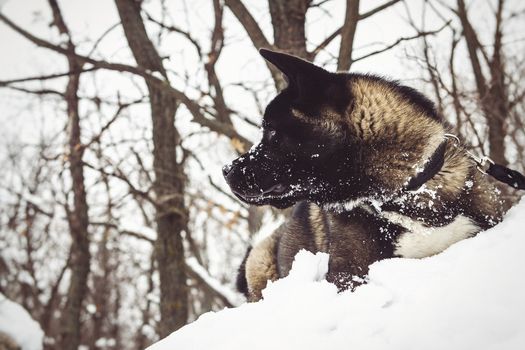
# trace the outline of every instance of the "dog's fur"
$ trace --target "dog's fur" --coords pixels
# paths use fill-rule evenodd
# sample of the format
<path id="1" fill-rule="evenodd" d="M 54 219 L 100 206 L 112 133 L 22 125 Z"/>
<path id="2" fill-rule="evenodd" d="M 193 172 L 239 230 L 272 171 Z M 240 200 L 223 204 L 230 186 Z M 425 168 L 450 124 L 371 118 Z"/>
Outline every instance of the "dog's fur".
<path id="1" fill-rule="evenodd" d="M 246 203 L 258 205 L 268 204 L 281 209 L 296 204 L 288 221 L 269 237 L 249 251 L 240 269 L 238 287 L 253 301 L 261 298 L 261 292 L 267 282 L 288 275 L 295 254 L 301 249 L 330 253 L 328 279 L 341 289 L 350 288 L 364 281 L 370 264 L 381 259 L 396 257 L 421 258 L 441 252 L 452 244 L 494 225 L 502 218 L 502 208 L 497 193 L 468 157 L 463 149 L 445 137 L 449 127 L 429 100 L 415 90 L 376 76 L 347 73 L 332 73 L 296 57 L 261 49 L 261 54 L 284 73 L 288 80 L 288 87 L 279 93 L 268 105 L 263 120 L 263 137 L 260 143 L 223 169 L 225 177 L 233 192 Z"/>

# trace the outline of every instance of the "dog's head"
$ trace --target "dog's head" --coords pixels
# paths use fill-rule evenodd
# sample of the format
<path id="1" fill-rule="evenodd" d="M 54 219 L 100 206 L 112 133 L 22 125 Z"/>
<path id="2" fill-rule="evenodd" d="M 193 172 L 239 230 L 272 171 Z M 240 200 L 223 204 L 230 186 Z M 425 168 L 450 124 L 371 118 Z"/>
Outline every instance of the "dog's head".
<path id="1" fill-rule="evenodd" d="M 283 72 L 287 78 L 288 86 L 275 97 L 267 106 L 262 124 L 263 137 L 259 144 L 253 146 L 251 150 L 223 168 L 224 177 L 235 195 L 246 203 L 258 205 L 268 204 L 280 208 L 288 207 L 301 200 L 307 200 L 320 204 L 340 202 L 364 196 L 384 185 L 376 178 L 382 166 L 371 166 L 372 156 L 389 156 L 380 154 L 382 149 L 391 149 L 392 140 L 373 132 L 366 136 L 361 122 L 366 119 L 366 128 L 371 130 L 378 127 L 371 118 L 382 118 L 380 114 L 361 118 L 361 121 L 351 121 L 356 101 L 349 74 L 331 73 L 297 57 L 262 49 L 261 55 Z M 407 151 L 404 156 L 410 158 L 414 150 Z M 385 123 L 386 131 L 390 130 Z"/>

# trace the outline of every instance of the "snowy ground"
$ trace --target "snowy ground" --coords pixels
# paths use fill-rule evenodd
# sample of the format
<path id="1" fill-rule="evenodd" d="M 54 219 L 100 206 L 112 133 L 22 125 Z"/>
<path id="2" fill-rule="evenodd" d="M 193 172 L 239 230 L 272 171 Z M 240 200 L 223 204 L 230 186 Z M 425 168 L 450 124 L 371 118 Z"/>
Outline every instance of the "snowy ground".
<path id="1" fill-rule="evenodd" d="M 42 348 L 44 334 L 37 322 L 33 320 L 27 311 L 22 306 L 7 299 L 4 295 L 0 293 L 0 333 L 6 334 L 20 346 L 22 350 L 41 350 Z"/>
<path id="2" fill-rule="evenodd" d="M 519 205 L 511 210 L 502 224 L 473 238 L 459 242 L 439 255 L 421 260 L 403 259 L 391 259 L 371 265 L 369 284 L 357 288 L 355 292 L 336 293 L 336 288 L 323 280 L 327 267 L 327 256 L 322 254 L 313 255 L 304 251 L 297 256 L 290 276 L 271 284 L 265 291 L 263 301 L 217 312 L 204 314 L 198 320 L 150 347 L 148 350 L 213 349 L 251 349 L 396 349 L 462 349 L 522 350 L 525 345 L 525 198 Z"/>

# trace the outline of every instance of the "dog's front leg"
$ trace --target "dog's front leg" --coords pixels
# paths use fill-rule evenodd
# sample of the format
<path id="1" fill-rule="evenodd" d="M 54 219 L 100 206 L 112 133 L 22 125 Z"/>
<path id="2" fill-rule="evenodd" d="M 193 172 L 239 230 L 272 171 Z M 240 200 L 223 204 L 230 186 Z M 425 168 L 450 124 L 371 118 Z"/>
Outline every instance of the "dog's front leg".
<path id="1" fill-rule="evenodd" d="M 340 291 L 354 288 L 365 282 L 369 267 L 373 263 L 380 260 L 393 257 L 393 244 L 392 240 L 397 234 L 397 228 L 385 222 L 368 211 L 361 208 L 356 208 L 349 212 L 331 215 L 330 220 L 328 240 L 328 251 L 330 256 L 327 280 L 337 286 Z"/>

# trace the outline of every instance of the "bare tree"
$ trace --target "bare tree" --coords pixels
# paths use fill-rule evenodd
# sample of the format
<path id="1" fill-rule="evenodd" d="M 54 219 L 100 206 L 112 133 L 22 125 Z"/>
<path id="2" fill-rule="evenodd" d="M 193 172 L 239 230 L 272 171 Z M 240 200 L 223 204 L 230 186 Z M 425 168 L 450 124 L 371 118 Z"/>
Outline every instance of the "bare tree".
<path id="1" fill-rule="evenodd" d="M 505 155 L 505 146 L 504 135 L 506 135 L 506 123 L 509 113 L 509 98 L 507 92 L 505 78 L 505 71 L 502 48 L 503 30 L 502 32 L 503 20 L 502 16 L 505 0 L 498 0 L 497 7 L 495 15 L 495 26 L 493 36 L 492 53 L 491 57 L 485 52 L 476 32 L 468 17 L 464 0 L 458 0 L 456 14 L 459 18 L 463 29 L 463 33 L 468 49 L 470 61 L 476 84 L 479 101 L 487 121 L 490 147 L 490 155 L 493 160 L 503 165 L 508 165 L 508 161 Z M 488 69 L 488 79 L 483 72 L 482 65 L 479 58 L 480 53 L 481 54 Z"/>
<path id="2" fill-rule="evenodd" d="M 67 208 L 68 219 L 72 241 L 70 266 L 71 270 L 69 287 L 66 304 L 61 318 L 61 348 L 66 349 L 77 349 L 80 343 L 81 327 L 80 319 L 82 304 L 87 292 L 87 281 L 90 269 L 89 233 L 88 228 L 89 223 L 88 208 L 84 183 L 83 157 L 84 149 L 81 142 L 81 134 L 78 93 L 80 81 L 80 74 L 83 64 L 74 56 L 75 48 L 68 28 L 62 16 L 60 9 L 56 0 L 48 0 L 53 14 L 53 23 L 62 35 L 68 36 L 66 47 L 69 71 L 74 73 L 70 74 L 69 79 L 64 96 L 67 106 L 69 137 L 69 166 L 71 175 L 73 195 L 73 208 Z"/>
<path id="3" fill-rule="evenodd" d="M 514 50 L 511 45 L 518 44 L 505 34 L 505 27 L 522 18 L 523 14 L 518 11 L 512 12 L 506 0 L 496 0 L 487 15 L 489 20 L 484 27 L 477 28 L 471 21 L 467 4 L 462 0 L 457 0 L 454 8 L 439 1 L 427 2 L 433 16 L 448 17 L 450 45 L 448 59 L 444 62 L 436 53 L 427 40 L 423 40 L 423 57 L 415 57 L 425 68 L 440 111 L 445 115 L 449 110 L 456 117 L 452 120 L 458 133 L 464 134 L 482 154 L 488 151 L 488 155 L 497 163 L 521 168 L 524 146 L 523 119 L 520 110 L 523 105 L 523 89 L 518 82 L 523 75 L 523 67 L 524 57 L 512 57 Z M 460 49 L 464 42 L 466 60 L 458 61 L 458 57 L 464 57 Z M 468 84 L 469 76 L 473 76 L 473 85 Z M 462 68 L 466 68 L 469 73 L 463 73 Z M 412 26 L 418 27 L 412 19 Z M 509 161 L 509 154 L 515 154 Z M 444 15 L 442 8 L 449 12 Z M 482 43 L 481 32 L 483 37 L 486 42 Z M 445 74 L 442 67 L 446 67 Z"/>
<path id="4" fill-rule="evenodd" d="M 188 291 L 186 283 L 187 276 L 184 261 L 184 253 L 182 239 L 182 233 L 187 230 L 188 212 L 184 204 L 185 178 L 182 164 L 177 161 L 176 150 L 180 143 L 180 137 L 175 127 L 175 114 L 177 110 L 177 100 L 170 92 L 156 85 L 147 82 L 150 99 L 154 149 L 153 153 L 155 174 L 154 189 L 156 196 L 156 214 L 157 236 L 155 248 L 160 280 L 161 302 L 160 308 L 161 312 L 160 335 L 164 336 L 181 327 L 187 322 L 188 314 Z M 168 77 L 161 59 L 152 43 L 148 37 L 140 13 L 140 4 L 132 0 L 117 0 L 116 3 L 127 40 L 139 67 L 154 72 L 159 72 L 168 83 Z"/>

